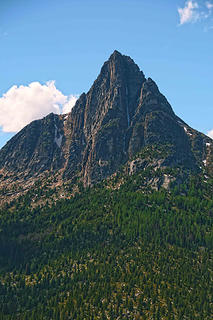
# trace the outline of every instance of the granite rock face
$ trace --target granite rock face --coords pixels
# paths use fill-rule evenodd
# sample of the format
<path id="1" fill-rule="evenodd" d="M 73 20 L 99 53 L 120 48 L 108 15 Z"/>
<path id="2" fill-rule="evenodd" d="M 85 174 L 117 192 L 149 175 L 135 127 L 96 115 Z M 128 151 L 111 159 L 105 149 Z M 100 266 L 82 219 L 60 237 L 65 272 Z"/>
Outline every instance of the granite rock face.
<path id="1" fill-rule="evenodd" d="M 26 180 L 30 177 L 37 176 L 43 172 L 53 172 L 61 171 L 64 181 L 71 180 L 78 176 L 85 186 L 94 184 L 109 176 L 130 160 L 143 148 L 150 145 L 169 145 L 172 151 L 163 158 L 160 162 L 156 160 L 156 166 L 165 166 L 172 167 L 179 166 L 194 172 L 199 172 L 203 165 L 212 175 L 212 168 L 213 140 L 191 128 L 175 114 L 166 98 L 161 94 L 155 82 L 151 78 L 146 79 L 143 73 L 130 57 L 121 54 L 116 50 L 104 64 L 98 77 L 87 94 L 82 94 L 69 114 L 65 115 L 57 115 L 51 114 L 41 120 L 34 121 L 13 137 L 0 151 L 0 170 L 2 175 L 14 173 Z M 146 162 L 146 159 L 138 159 L 140 169 L 142 163 Z M 131 170 L 137 170 L 135 163 Z"/>

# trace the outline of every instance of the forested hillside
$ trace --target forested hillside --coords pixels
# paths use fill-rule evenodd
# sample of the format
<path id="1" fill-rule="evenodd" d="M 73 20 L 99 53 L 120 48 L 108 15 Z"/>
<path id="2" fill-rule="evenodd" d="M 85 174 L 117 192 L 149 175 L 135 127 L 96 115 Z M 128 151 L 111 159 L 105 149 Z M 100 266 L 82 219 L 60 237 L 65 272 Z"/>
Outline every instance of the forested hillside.
<path id="1" fill-rule="evenodd" d="M 206 180 L 199 176 L 190 178 L 183 184 L 174 186 L 170 191 L 163 189 L 156 191 L 150 188 L 141 189 L 141 175 L 137 173 L 128 178 L 118 187 L 116 177 L 111 181 L 106 181 L 92 188 L 86 189 L 69 200 L 61 200 L 52 205 L 38 206 L 30 209 L 31 194 L 27 195 L 1 209 L 0 216 L 0 320 L 75 319 L 82 320 L 111 319 L 192 319 L 212 319 L 212 260 L 213 232 L 212 228 L 213 202 L 212 194 L 213 182 L 210 178 Z"/>

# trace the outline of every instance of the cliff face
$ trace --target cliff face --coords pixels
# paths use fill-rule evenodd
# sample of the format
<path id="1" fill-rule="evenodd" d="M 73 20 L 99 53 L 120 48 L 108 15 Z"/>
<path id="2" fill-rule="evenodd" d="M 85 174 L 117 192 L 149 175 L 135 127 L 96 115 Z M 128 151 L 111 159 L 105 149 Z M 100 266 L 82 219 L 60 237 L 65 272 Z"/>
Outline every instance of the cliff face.
<path id="1" fill-rule="evenodd" d="M 84 184 L 90 184 L 105 177 L 113 172 L 123 163 L 128 159 L 128 154 L 129 140 L 128 133 L 131 126 L 131 122 L 137 109 L 141 88 L 143 84 L 146 80 L 143 74 L 131 58 L 123 56 L 119 53 L 115 51 L 107 62 L 103 66 L 100 74 L 90 90 L 86 95 L 82 95 L 70 114 L 68 118 L 67 124 L 71 126 L 69 131 L 72 135 L 69 161 L 65 171 L 68 174 L 76 169 L 76 161 L 73 161 L 73 154 L 78 157 L 77 161 L 80 165 L 78 169 L 82 172 Z"/>
<path id="2" fill-rule="evenodd" d="M 167 100 L 159 91 L 154 81 L 150 78 L 146 79 L 143 73 L 130 57 L 125 56 L 115 51 L 104 64 L 98 77 L 87 94 L 82 94 L 69 114 L 60 116 L 51 114 L 41 120 L 35 121 L 28 125 L 9 141 L 0 151 L 0 166 L 2 185 L 10 178 L 10 182 L 20 179 L 28 180 L 43 174 L 44 172 L 54 174 L 61 172 L 62 181 L 72 180 L 76 177 L 82 181 L 85 186 L 93 184 L 113 174 L 122 165 L 129 161 L 146 146 L 170 145 L 170 152 L 165 154 L 161 159 L 152 163 L 156 168 L 162 166 L 174 167 L 178 166 L 194 172 L 199 172 L 203 166 L 210 176 L 213 170 L 212 166 L 213 140 L 189 127 L 186 123 L 176 116 Z"/>

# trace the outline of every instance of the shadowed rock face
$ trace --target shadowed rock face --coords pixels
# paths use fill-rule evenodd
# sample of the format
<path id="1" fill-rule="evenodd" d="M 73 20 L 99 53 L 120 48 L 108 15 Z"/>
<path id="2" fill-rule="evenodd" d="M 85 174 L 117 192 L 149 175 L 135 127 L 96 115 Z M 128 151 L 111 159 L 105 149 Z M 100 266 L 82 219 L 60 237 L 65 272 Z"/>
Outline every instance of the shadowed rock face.
<path id="1" fill-rule="evenodd" d="M 98 77 L 87 94 L 83 93 L 78 100 L 70 113 L 62 116 L 51 114 L 41 120 L 35 121 L 28 125 L 9 141 L 0 151 L 0 168 L 6 172 L 18 173 L 26 178 L 36 176 L 45 171 L 63 170 L 63 179 L 68 180 L 77 176 L 81 178 L 85 186 L 93 184 L 112 174 L 145 146 L 168 144 L 172 146 L 172 152 L 161 162 L 161 166 L 180 166 L 197 172 L 202 163 L 212 172 L 212 153 L 213 144 L 211 139 L 191 128 L 175 115 L 168 101 L 159 91 L 154 81 L 150 78 L 146 79 L 143 73 L 130 57 L 120 54 L 116 50 L 104 64 Z"/>
<path id="2" fill-rule="evenodd" d="M 62 165 L 63 161 L 63 157 L 61 154 L 59 147 L 63 139 L 63 129 L 61 121 L 58 116 L 52 113 L 41 120 L 34 121 L 25 127 L 8 142 L 0 151 L 0 168 L 4 167 L 10 171 L 17 171 L 18 173 L 22 173 L 26 175 L 33 175 L 42 171 L 56 168 Z"/>

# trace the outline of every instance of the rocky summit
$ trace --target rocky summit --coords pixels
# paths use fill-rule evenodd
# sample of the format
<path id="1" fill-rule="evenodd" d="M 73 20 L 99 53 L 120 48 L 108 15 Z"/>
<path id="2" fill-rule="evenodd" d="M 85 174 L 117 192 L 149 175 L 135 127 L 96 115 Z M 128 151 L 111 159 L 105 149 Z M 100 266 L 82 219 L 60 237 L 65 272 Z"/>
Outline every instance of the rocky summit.
<path id="1" fill-rule="evenodd" d="M 42 181 L 48 181 L 51 188 L 61 187 L 69 183 L 76 185 L 90 186 L 111 176 L 122 169 L 125 174 L 130 175 L 150 167 L 156 172 L 158 169 L 177 168 L 179 173 L 184 171 L 186 175 L 190 172 L 198 174 L 204 172 L 207 177 L 213 174 L 213 143 L 212 139 L 193 129 L 176 115 L 165 96 L 161 94 L 155 82 L 150 78 L 146 79 L 143 73 L 130 57 L 123 55 L 115 50 L 109 60 L 105 62 L 98 77 L 87 94 L 83 93 L 79 98 L 70 113 L 63 115 L 50 114 L 43 119 L 34 121 L 17 133 L 0 151 L 0 181 L 1 187 L 0 194 L 1 200 L 19 196 Z M 156 188 L 163 187 L 168 188 L 171 181 L 180 179 L 180 175 L 173 176 L 164 173 L 160 177 L 148 179 L 147 183 Z"/>

